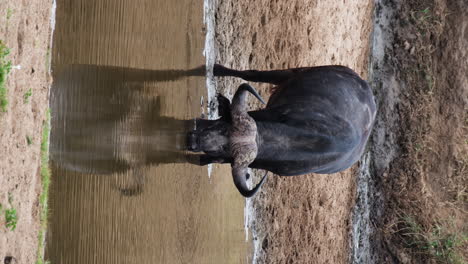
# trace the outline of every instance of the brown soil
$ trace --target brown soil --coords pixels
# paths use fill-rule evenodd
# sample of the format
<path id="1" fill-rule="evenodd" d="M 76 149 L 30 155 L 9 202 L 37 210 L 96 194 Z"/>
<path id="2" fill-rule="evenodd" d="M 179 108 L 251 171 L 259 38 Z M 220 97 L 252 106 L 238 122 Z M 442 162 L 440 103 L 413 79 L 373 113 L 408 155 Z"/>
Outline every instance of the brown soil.
<path id="1" fill-rule="evenodd" d="M 419 0 L 397 6 L 393 50 L 389 50 L 388 61 L 395 70 L 402 95 L 395 114 L 400 118 L 399 127 L 390 128 L 397 132 L 401 153 L 379 177 L 381 187 L 385 194 L 385 215 L 379 222 L 381 246 L 385 250 L 379 253 L 384 263 L 466 263 L 468 259 L 468 115 L 468 30 L 468 5 L 466 1 L 434 0 Z"/>
<path id="2" fill-rule="evenodd" d="M 35 263 L 37 255 L 38 239 L 40 218 L 39 209 L 39 195 L 41 191 L 40 166 L 40 148 L 43 123 L 46 117 L 50 79 L 48 72 L 48 55 L 50 32 L 51 1 L 27 0 L 20 1 L 14 0 L 0 0 L 0 38 L 11 51 L 7 59 L 12 61 L 13 65 L 20 65 L 22 69 L 13 69 L 8 76 L 7 86 L 8 92 L 7 98 L 9 103 L 7 113 L 0 112 L 0 151 L 1 155 L 0 164 L 0 203 L 4 210 L 12 208 L 16 209 L 18 217 L 17 227 L 13 232 L 6 228 L 4 212 L 0 213 L 0 262 L 8 255 L 13 256 L 21 263 Z M 25 100 L 24 95 L 31 88 L 32 94 L 29 99 Z M 30 145 L 27 141 L 28 136 L 32 140 Z"/>
<path id="3" fill-rule="evenodd" d="M 365 78 L 367 74 L 367 64 L 372 18 L 373 1 L 353 1 L 345 2 L 308 0 L 304 1 L 279 1 L 261 0 L 252 5 L 252 1 L 220 1 L 217 11 L 216 20 L 217 63 L 237 69 L 258 69 L 263 70 L 322 65 L 337 64 L 349 66 Z M 351 221 L 350 216 L 355 194 L 355 177 L 352 169 L 333 175 L 310 175 L 294 177 L 286 177 L 270 176 L 259 195 L 254 200 L 257 222 L 255 226 L 261 237 L 255 238 L 260 241 L 261 249 L 258 263 L 347 263 L 349 252 L 348 239 Z M 241 82 L 238 78 L 217 79 L 219 92 L 232 94 Z M 267 85 L 255 84 L 265 99 L 270 93 Z"/>

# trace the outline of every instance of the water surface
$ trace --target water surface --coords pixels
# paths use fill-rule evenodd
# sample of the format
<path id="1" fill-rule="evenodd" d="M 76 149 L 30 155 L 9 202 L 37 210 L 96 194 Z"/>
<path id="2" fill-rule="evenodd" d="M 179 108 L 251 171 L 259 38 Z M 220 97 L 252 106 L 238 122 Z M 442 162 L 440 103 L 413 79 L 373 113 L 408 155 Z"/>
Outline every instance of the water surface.
<path id="1" fill-rule="evenodd" d="M 47 241 L 46 258 L 53 263 L 246 263 L 250 244 L 245 242 L 243 223 L 244 202 L 233 186 L 228 167 L 215 167 L 213 176 L 208 179 L 206 167 L 192 166 L 183 151 L 185 133 L 193 124 L 189 120 L 201 115 L 200 98 L 206 98 L 206 82 L 202 68 L 197 68 L 206 62 L 202 54 L 205 37 L 203 27 L 203 1 L 123 0 L 57 0 L 56 27 L 53 39 L 52 66 L 54 81 L 51 93 L 52 120 L 51 145 L 52 184 L 50 198 L 50 225 Z"/>

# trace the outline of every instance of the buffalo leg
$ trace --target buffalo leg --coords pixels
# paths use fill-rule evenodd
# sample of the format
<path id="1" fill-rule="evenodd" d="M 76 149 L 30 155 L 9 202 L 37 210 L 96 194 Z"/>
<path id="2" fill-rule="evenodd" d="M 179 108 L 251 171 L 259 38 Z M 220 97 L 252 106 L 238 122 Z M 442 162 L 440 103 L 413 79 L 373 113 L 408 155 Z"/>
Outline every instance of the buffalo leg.
<path id="1" fill-rule="evenodd" d="M 298 72 L 306 68 L 301 68 L 282 70 L 260 71 L 254 70 L 250 70 L 240 71 L 231 69 L 215 63 L 214 68 L 214 76 L 232 76 L 241 78 L 247 81 L 258 82 L 271 83 L 269 84 L 279 85 L 284 82 L 291 78 Z"/>

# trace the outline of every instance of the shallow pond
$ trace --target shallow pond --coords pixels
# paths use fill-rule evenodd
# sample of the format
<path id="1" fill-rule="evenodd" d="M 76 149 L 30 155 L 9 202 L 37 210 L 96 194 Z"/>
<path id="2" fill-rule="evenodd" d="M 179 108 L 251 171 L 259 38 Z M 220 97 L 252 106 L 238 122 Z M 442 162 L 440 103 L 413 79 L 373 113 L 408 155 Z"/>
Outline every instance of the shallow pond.
<path id="1" fill-rule="evenodd" d="M 208 177 L 207 168 L 191 165 L 183 150 L 185 133 L 193 124 L 190 120 L 202 114 L 206 88 L 203 51 L 205 38 L 202 1 L 124 0 L 57 0 L 56 26 L 53 38 L 52 58 L 53 84 L 51 91 L 51 151 L 52 184 L 50 198 L 50 217 L 45 258 L 54 263 L 248 263 L 251 243 L 245 241 L 244 226 L 244 202 L 233 185 L 228 166 L 215 167 L 212 176 Z"/>

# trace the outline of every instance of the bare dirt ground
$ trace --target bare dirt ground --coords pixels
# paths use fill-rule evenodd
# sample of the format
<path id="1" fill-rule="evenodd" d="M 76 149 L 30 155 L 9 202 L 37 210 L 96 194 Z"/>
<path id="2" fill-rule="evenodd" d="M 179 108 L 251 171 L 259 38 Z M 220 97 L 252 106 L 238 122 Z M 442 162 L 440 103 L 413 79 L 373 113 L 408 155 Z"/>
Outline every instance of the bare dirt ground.
<path id="1" fill-rule="evenodd" d="M 50 79 L 48 72 L 48 54 L 50 34 L 50 21 L 52 1 L 26 0 L 0 0 L 0 38 L 11 51 L 7 58 L 14 65 L 20 65 L 21 69 L 13 69 L 8 76 L 8 80 L 6 84 L 8 91 L 7 95 L 8 107 L 6 112 L 0 112 L 0 202 L 2 209 L 0 215 L 0 260 L 2 264 L 6 255 L 14 256 L 21 263 L 33 263 L 37 260 L 40 222 L 39 196 L 41 191 L 40 164 L 40 148 L 43 124 L 46 117 Z M 7 228 L 4 213 L 8 209 L 16 209 L 17 217 L 17 225 L 14 232 Z"/>
<path id="2" fill-rule="evenodd" d="M 389 1 L 397 11 L 396 19 L 393 24 L 395 41 L 387 51 L 387 62 L 394 69 L 401 94 L 394 114 L 398 116 L 398 126 L 389 128 L 397 133 L 399 147 L 402 151 L 397 158 L 390 163 L 389 168 L 378 175 L 385 198 L 383 218 L 376 221 L 380 231 L 377 235 L 376 243 L 381 249 L 379 253 L 381 263 L 467 263 L 468 259 L 468 74 L 468 2 L 461 0 L 420 0 L 398 4 Z"/>
<path id="3" fill-rule="evenodd" d="M 349 66 L 366 79 L 367 76 L 367 63 L 372 19 L 373 1 L 347 1 L 343 2 L 310 0 L 304 1 L 272 1 L 268 0 L 256 1 L 254 6 L 251 1 L 219 1 L 216 16 L 217 63 L 237 69 L 255 69 L 264 70 L 323 65 L 338 64 Z M 355 188 L 355 178 L 353 168 L 344 172 L 333 175 L 310 175 L 295 177 L 286 177 L 270 176 L 261 193 L 254 198 L 257 222 L 254 227 L 258 231 L 261 248 L 257 263 L 347 263 L 349 255 L 348 239 L 351 221 L 351 209 L 354 204 Z M 241 82 L 236 78 L 217 79 L 219 92 L 232 94 Z M 270 91 L 267 85 L 255 84 L 264 98 L 268 98 Z M 252 104 L 252 109 L 259 106 Z"/>

